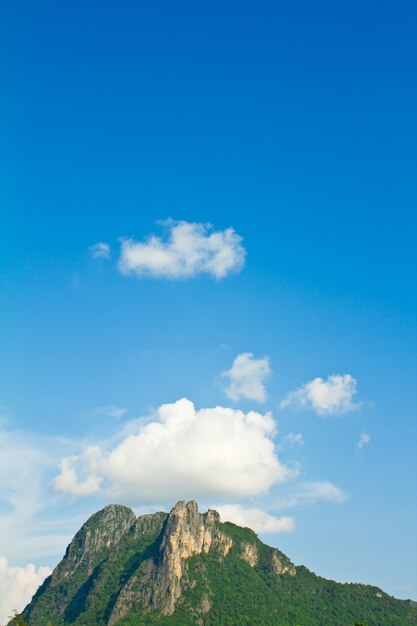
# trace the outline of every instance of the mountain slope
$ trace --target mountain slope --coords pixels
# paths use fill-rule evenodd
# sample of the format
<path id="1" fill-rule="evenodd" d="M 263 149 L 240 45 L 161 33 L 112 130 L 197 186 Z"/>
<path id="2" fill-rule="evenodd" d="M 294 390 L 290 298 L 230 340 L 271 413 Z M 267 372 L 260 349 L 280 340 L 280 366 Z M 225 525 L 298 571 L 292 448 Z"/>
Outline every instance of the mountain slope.
<path id="1" fill-rule="evenodd" d="M 394 599 L 377 588 L 358 584 L 342 584 L 320 578 L 303 567 L 295 567 L 286 556 L 276 549 L 263 544 L 251 530 L 220 521 L 218 513 L 211 510 L 201 515 L 195 502 L 179 502 L 169 514 L 158 513 L 136 517 L 131 510 L 123 506 L 111 505 L 92 516 L 78 532 L 69 546 L 63 559 L 39 590 L 23 613 L 30 626 L 43 626 L 50 620 L 54 626 L 115 626 L 132 626 L 141 624 L 217 626 L 260 625 L 345 626 L 360 621 L 369 625 L 394 626 L 417 624 L 417 608 L 414 603 Z"/>

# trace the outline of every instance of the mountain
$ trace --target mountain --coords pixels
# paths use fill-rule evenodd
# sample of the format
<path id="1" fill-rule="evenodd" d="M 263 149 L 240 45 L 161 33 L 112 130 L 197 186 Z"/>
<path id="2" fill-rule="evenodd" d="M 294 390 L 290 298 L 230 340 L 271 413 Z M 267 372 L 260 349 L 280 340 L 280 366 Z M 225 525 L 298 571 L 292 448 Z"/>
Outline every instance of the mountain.
<path id="1" fill-rule="evenodd" d="M 397 600 L 375 587 L 358 584 L 340 584 L 317 576 L 304 567 L 297 567 L 280 551 L 262 543 L 252 530 L 229 523 L 221 523 L 219 515 L 214 509 L 201 515 L 195 502 L 178 502 L 169 514 L 161 512 L 136 517 L 131 509 L 118 505 L 110 505 L 93 515 L 75 535 L 62 560 L 40 588 L 23 612 L 23 618 L 32 626 L 44 626 L 49 622 L 56 626 L 132 626 L 140 624 L 157 624 L 163 626 L 226 626 L 253 625 L 352 626 L 357 622 L 383 626 L 404 626 L 417 623 L 417 607 L 414 602 Z"/>

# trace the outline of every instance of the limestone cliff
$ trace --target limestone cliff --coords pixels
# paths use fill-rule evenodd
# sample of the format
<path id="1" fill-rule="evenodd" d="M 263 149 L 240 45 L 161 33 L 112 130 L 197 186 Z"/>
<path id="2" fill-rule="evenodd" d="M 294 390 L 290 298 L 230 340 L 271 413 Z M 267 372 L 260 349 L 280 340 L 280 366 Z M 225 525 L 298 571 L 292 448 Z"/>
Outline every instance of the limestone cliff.
<path id="1" fill-rule="evenodd" d="M 204 514 L 199 513 L 196 501 L 185 502 L 181 501 L 173 508 L 166 521 L 161 537 L 159 552 L 156 559 L 146 562 L 130 580 L 121 592 L 111 615 L 109 625 L 114 624 L 122 617 L 128 613 L 139 599 L 147 606 L 157 609 L 163 614 L 169 615 L 174 612 L 176 603 L 181 594 L 181 580 L 187 568 L 187 559 L 211 551 L 215 552 L 224 557 L 228 552 L 233 542 L 219 529 L 220 517 L 216 511 L 210 510 Z"/>

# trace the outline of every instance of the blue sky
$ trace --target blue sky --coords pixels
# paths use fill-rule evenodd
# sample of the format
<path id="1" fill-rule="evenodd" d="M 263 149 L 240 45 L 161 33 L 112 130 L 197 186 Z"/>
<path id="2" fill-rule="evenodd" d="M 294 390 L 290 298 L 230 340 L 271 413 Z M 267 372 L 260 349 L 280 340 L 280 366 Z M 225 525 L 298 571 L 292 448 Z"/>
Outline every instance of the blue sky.
<path id="1" fill-rule="evenodd" d="M 261 437 L 276 444 L 274 456 L 289 475 L 249 494 L 206 491 L 196 479 L 193 495 L 204 506 L 215 504 L 261 510 L 277 519 L 292 518 L 293 530 L 265 535 L 265 539 L 324 577 L 374 583 L 397 597 L 417 597 L 416 408 L 416 55 L 414 2 L 323 2 L 125 2 L 41 2 L 30 4 L 7 1 L 1 7 L 4 98 L 1 105 L 2 337 L 0 524 L 4 532 L 0 552 L 9 562 L 0 572 L 0 587 L 14 584 L 8 566 L 53 566 L 62 555 L 66 542 L 88 514 L 107 503 L 114 493 L 140 511 L 173 505 L 176 495 L 189 490 L 180 480 L 163 502 L 157 484 L 146 502 L 132 501 L 121 478 L 106 473 L 107 489 L 53 489 L 62 459 L 76 456 L 78 486 L 96 471 L 83 455 L 91 445 L 106 454 L 157 418 L 157 407 L 187 397 L 198 410 L 217 406 L 244 411 L 272 412 L 278 432 Z M 182 264 L 188 253 L 169 247 L 169 237 L 183 223 L 212 225 L 212 230 L 200 226 L 203 254 L 187 275 Z M 313 388 L 300 386 L 331 376 L 351 376 L 357 385 L 344 407 L 329 400 L 330 387 L 323 387 L 327 408 L 320 413 Z M 227 395 L 233 361 L 247 352 L 253 380 L 265 394 Z M 231 265 L 220 278 L 207 267 L 214 257 L 206 245 L 213 232 L 221 238 L 217 253 L 224 250 L 223 234 L 230 227 L 235 235 Z M 120 271 L 121 243 L 143 242 L 147 276 Z M 171 261 L 157 274 L 148 266 L 151 234 L 181 268 L 173 275 Z M 173 438 L 172 445 L 179 455 L 187 438 Z M 99 258 L 92 247 L 100 241 L 108 246 Z M 245 485 L 238 463 L 230 475 Z M 279 408 L 288 393 L 298 390 L 291 403 Z M 259 377 L 259 364 L 269 366 L 269 376 Z M 361 434 L 370 437 L 358 449 Z M 37 581 L 39 570 L 27 574 Z"/>

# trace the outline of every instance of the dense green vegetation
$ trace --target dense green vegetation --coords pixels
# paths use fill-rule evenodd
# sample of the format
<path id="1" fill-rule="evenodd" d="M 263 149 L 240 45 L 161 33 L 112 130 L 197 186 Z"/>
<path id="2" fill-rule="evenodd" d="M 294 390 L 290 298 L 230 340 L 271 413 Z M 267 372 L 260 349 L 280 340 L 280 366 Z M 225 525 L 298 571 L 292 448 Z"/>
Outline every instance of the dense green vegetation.
<path id="1" fill-rule="evenodd" d="M 278 576 L 271 571 L 267 557 L 270 549 L 259 541 L 251 531 L 227 524 L 223 526 L 229 535 L 242 541 L 255 540 L 261 555 L 260 563 L 252 569 L 239 555 L 239 544 L 236 543 L 229 554 L 220 565 L 216 556 L 210 553 L 189 559 L 188 582 L 197 581 L 195 586 L 188 585 L 178 602 L 174 616 L 166 617 L 140 610 L 119 622 L 118 626 L 135 626 L 142 624 L 169 626 L 195 626 L 199 618 L 204 626 L 347 626 L 362 623 L 367 626 L 404 626 L 408 624 L 417 624 L 417 611 L 406 602 L 401 602 L 383 593 L 381 598 L 376 595 L 381 593 L 378 588 L 356 584 L 342 584 L 320 578 L 303 567 L 298 567 L 296 576 Z M 208 615 L 203 615 L 196 611 L 203 597 L 208 597 L 212 605 Z"/>
<path id="2" fill-rule="evenodd" d="M 293 567 L 287 557 L 262 543 L 252 531 L 227 523 L 219 525 L 221 532 L 233 540 L 233 545 L 225 557 L 214 550 L 189 558 L 181 582 L 181 593 L 172 616 L 165 616 L 139 602 L 124 618 L 117 622 L 117 626 L 157 625 L 162 626 L 311 626 L 350 626 L 362 624 L 368 626 L 398 626 L 417 625 L 417 609 L 413 603 L 397 600 L 374 587 L 356 584 L 341 584 L 318 577 L 304 567 L 296 567 L 296 575 L 277 575 L 271 564 L 272 553 L 276 554 L 284 566 Z M 123 535 L 117 545 L 111 547 L 99 542 L 97 549 L 87 549 L 92 540 L 80 534 L 52 577 L 47 579 L 23 614 L 24 621 L 10 622 L 17 626 L 26 622 L 31 626 L 45 626 L 49 621 L 55 626 L 106 626 L 120 591 L 134 574 L 150 560 L 159 561 L 161 533 L 166 516 L 161 515 L 145 532 L 138 533 L 134 526 Z M 242 558 L 242 545 L 255 546 L 258 557 L 254 567 Z M 96 542 L 101 519 L 97 518 L 86 527 Z"/>
<path id="3" fill-rule="evenodd" d="M 154 557 L 158 543 L 156 534 L 147 534 L 136 537 L 134 526 L 127 534 L 123 536 L 117 545 L 117 549 L 109 550 L 104 548 L 93 555 L 93 559 L 81 564 L 77 569 L 75 574 L 64 578 L 61 584 L 54 586 L 52 582 L 52 576 L 48 578 L 36 593 L 32 602 L 23 613 L 30 625 L 44 626 L 50 618 L 55 626 L 63 626 L 67 624 L 73 624 L 77 626 L 94 626 L 107 623 L 109 615 L 117 598 L 118 592 L 143 560 Z M 61 611 L 63 604 L 66 608 Z"/>

